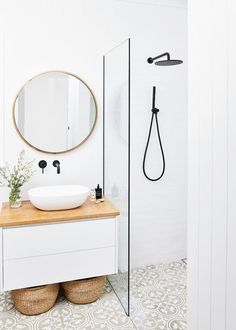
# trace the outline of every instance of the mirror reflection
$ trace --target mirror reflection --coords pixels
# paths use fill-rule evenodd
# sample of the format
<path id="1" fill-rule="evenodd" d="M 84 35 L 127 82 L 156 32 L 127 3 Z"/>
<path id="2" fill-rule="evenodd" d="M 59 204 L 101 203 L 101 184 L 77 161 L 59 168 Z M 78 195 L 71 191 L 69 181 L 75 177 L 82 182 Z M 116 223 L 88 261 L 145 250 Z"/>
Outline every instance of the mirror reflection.
<path id="1" fill-rule="evenodd" d="M 97 112 L 96 101 L 89 87 L 80 79 L 72 74 L 58 71 L 51 71 L 39 75 L 33 78 L 24 85 L 16 97 L 14 104 L 14 120 L 16 128 L 21 137 L 30 145 L 38 150 L 50 153 L 59 153 L 71 150 L 77 147 L 87 139 L 91 133 L 96 123 Z"/>

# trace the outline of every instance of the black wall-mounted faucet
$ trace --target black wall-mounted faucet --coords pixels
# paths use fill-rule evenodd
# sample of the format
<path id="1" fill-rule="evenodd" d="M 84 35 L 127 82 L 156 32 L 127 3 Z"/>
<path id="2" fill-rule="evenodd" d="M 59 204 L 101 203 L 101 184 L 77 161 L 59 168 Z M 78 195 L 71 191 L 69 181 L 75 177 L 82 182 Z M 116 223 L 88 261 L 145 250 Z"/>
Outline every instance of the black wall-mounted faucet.
<path id="1" fill-rule="evenodd" d="M 53 166 L 57 168 L 57 174 L 60 174 L 60 162 L 58 160 L 54 160 L 53 162 Z"/>
<path id="2" fill-rule="evenodd" d="M 45 167 L 46 169 L 47 163 L 45 160 L 40 160 L 42 161 L 39 161 L 38 165 L 42 170 L 42 175 L 44 172 Z"/>

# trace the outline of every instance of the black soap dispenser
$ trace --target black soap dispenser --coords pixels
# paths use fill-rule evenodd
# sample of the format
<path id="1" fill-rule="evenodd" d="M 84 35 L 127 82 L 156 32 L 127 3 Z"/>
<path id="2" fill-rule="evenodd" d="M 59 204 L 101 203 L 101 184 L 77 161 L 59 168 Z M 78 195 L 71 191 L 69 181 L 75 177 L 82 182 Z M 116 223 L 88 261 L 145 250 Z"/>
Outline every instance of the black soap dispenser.
<path id="1" fill-rule="evenodd" d="M 95 191 L 96 199 L 102 199 L 102 187 L 101 189 L 98 183 L 96 190 L 95 188 Z"/>

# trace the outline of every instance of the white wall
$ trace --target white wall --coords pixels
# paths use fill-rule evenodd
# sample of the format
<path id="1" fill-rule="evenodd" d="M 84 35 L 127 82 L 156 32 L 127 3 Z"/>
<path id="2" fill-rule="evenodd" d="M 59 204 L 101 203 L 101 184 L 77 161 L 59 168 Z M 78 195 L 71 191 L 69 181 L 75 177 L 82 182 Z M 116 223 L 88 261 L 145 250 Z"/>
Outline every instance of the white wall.
<path id="1" fill-rule="evenodd" d="M 138 5 L 136 11 L 138 21 L 148 23 L 137 26 L 138 32 L 137 37 L 131 41 L 132 58 L 136 60 L 131 62 L 131 134 L 132 138 L 131 149 L 131 216 L 132 254 L 133 266 L 170 261 L 186 257 L 186 230 L 187 170 L 187 41 L 187 11 L 182 8 Z M 150 182 L 144 176 L 142 170 L 142 162 L 151 118 L 152 90 L 154 84 L 157 88 L 156 105 L 160 110 L 158 115 L 160 129 L 166 160 L 166 171 L 162 179 L 157 182 Z M 146 166 L 147 171 L 153 178 L 162 172 L 162 163 L 159 145 L 157 140 L 156 129 L 154 125 Z M 165 67 L 147 64 L 147 59 L 168 50 L 173 57 L 184 61 L 183 65 Z"/>
<path id="2" fill-rule="evenodd" d="M 188 218 L 189 222 L 188 245 L 188 328 L 192 330 L 234 330 L 236 310 L 235 298 L 236 290 L 236 245 L 235 241 L 236 233 L 235 219 L 236 215 L 235 201 L 236 191 L 236 159 L 235 155 L 236 145 L 236 98 L 235 94 L 236 78 L 236 47 L 235 28 L 236 7 L 235 1 L 203 0 L 197 1 L 191 0 L 189 8 L 189 164 L 189 187 Z"/>
<path id="3" fill-rule="evenodd" d="M 40 159 L 47 159 L 49 166 L 43 176 L 37 167 L 33 180 L 24 188 L 24 192 L 31 186 L 53 183 L 79 183 L 94 187 L 98 182 L 102 183 L 102 55 L 120 42 L 131 36 L 132 48 L 131 130 L 132 138 L 132 249 L 133 266 L 179 258 L 186 256 L 186 141 L 187 108 L 186 103 L 186 44 L 187 22 L 186 9 L 180 6 L 151 4 L 110 0 L 49 0 L 36 1 L 28 0 L 4 0 L 4 39 L 1 34 L 1 66 L 3 70 L 3 80 L 1 90 L 1 101 L 4 111 L 4 137 L 0 146 L 1 158 L 13 162 L 22 148 L 26 150 L 29 158 L 35 158 L 37 163 Z M 43 71 L 58 69 L 72 72 L 84 79 L 92 89 L 98 101 L 99 115 L 95 131 L 85 144 L 78 149 L 67 154 L 55 156 L 36 152 L 24 144 L 14 130 L 12 119 L 12 104 L 17 91 L 29 78 Z M 157 104 L 161 111 L 159 116 L 161 132 L 166 155 L 167 169 L 164 179 L 157 183 L 147 182 L 142 173 L 142 159 L 150 120 L 151 94 L 153 84 L 157 85 Z M 159 68 L 146 62 L 147 57 L 156 55 L 164 51 L 169 51 L 174 57 L 184 59 L 184 65 L 175 67 Z M 51 164 L 54 159 L 61 160 L 61 176 L 57 175 Z M 158 160 L 149 161 L 149 166 L 154 167 Z M 1 190 L 2 199 L 6 199 L 8 193 Z"/>
<path id="4" fill-rule="evenodd" d="M 24 0 L 20 2 L 12 0 L 13 1 L 4 1 L 4 23 L 5 45 L 1 50 L 5 58 L 4 69 L 4 83 L 5 87 L 4 100 L 5 126 L 4 143 L 5 151 L 2 158 L 13 163 L 22 147 L 26 150 L 29 158 L 35 158 L 37 164 L 40 159 L 47 159 L 48 167 L 43 176 L 40 170 L 36 165 L 36 172 L 34 177 L 24 189 L 25 192 L 30 186 L 54 183 L 79 183 L 94 187 L 98 182 L 102 183 L 102 109 L 101 105 L 102 85 L 102 55 L 107 49 L 107 41 L 103 41 L 105 26 L 100 24 L 100 19 L 103 15 L 103 11 L 96 1 L 79 1 L 34 1 Z M 78 149 L 67 154 L 59 155 L 48 155 L 37 152 L 25 145 L 18 136 L 14 128 L 12 118 L 12 106 L 13 100 L 20 87 L 30 78 L 36 74 L 53 69 L 60 69 L 74 73 L 86 81 L 94 92 L 98 100 L 99 113 L 98 122 L 90 139 Z M 52 163 L 53 159 L 59 159 L 61 163 L 61 175 L 57 175 Z M 99 30 L 94 31 L 97 26 L 101 26 Z M 5 192 L 3 199 L 8 196 Z"/>

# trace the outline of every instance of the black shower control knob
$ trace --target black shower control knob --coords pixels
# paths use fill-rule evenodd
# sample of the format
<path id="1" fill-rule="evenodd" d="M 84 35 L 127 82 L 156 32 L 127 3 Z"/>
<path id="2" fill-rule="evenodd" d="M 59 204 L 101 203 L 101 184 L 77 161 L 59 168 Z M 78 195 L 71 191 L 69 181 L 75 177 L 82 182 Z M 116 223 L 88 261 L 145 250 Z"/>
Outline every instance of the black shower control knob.
<path id="1" fill-rule="evenodd" d="M 42 161 L 39 161 L 38 166 L 42 169 L 42 173 L 44 173 L 44 169 L 46 168 L 47 164 L 48 163 L 44 160 L 40 160 Z"/>

